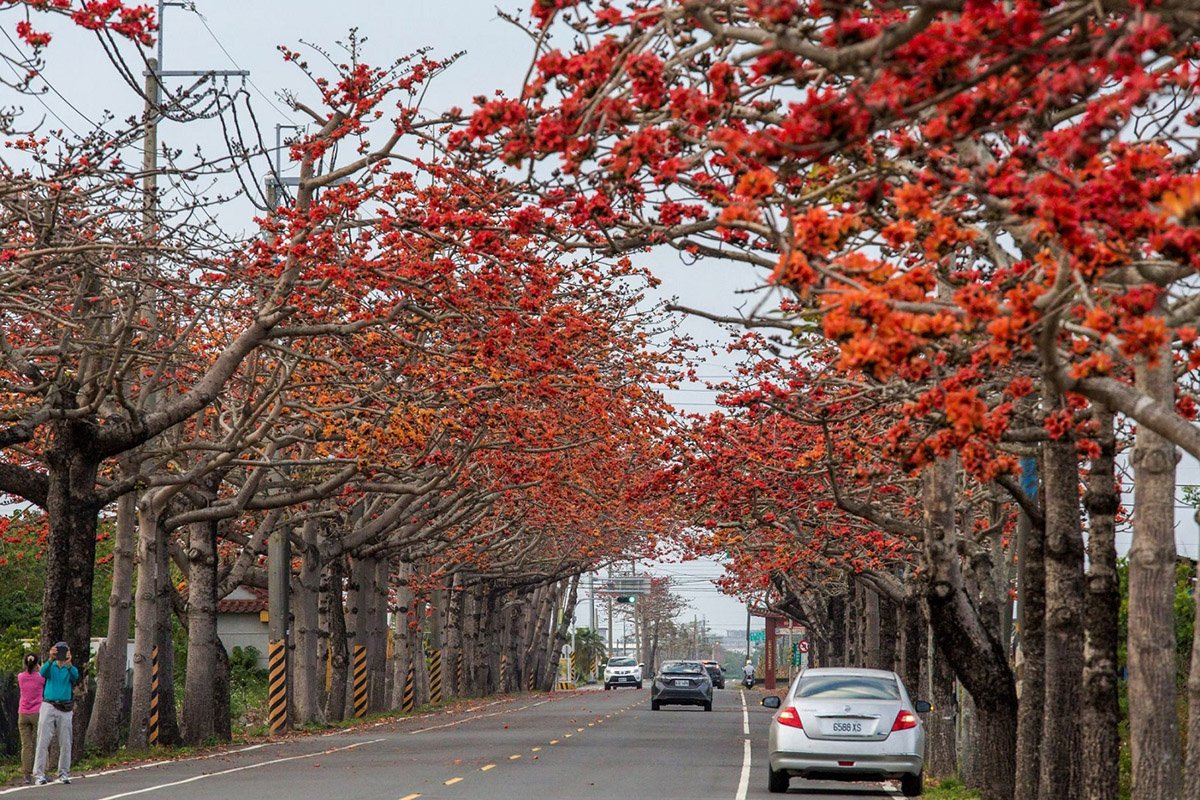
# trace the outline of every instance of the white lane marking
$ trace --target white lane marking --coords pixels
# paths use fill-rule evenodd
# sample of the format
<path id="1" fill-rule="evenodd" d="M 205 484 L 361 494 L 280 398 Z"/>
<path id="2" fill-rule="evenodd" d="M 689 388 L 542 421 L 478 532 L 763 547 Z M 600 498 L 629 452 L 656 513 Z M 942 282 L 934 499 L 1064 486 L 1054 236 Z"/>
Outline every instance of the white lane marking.
<path id="1" fill-rule="evenodd" d="M 447 723 L 407 731 L 410 734 L 414 734 L 456 726 L 468 722 L 480 719 L 488 718 L 536 707 L 551 702 L 548 700 L 544 700 L 517 708 L 509 708 L 486 714 L 479 714 Z M 490 706 L 494 706 L 508 701 L 496 701 L 467 711 L 473 711 Z"/>
<path id="2" fill-rule="evenodd" d="M 106 796 L 96 800 L 114 800 L 187 784 L 202 780 L 286 762 L 313 758 L 358 748 L 367 745 L 384 741 L 384 737 L 318 752 L 273 759 L 266 761 L 194 776 L 180 780 Z"/>
<path id="3" fill-rule="evenodd" d="M 471 721 L 503 715 L 510 712 L 510 709 L 485 714 L 481 714 L 438 725 L 430 726 L 409 731 L 408 734 L 415 734 L 452 727 Z"/>
<path id="4" fill-rule="evenodd" d="M 115 768 L 96 772 L 79 774 L 78 779 L 88 779 L 108 776 L 172 764 L 179 764 L 244 753 L 279 744 L 275 743 L 262 743 L 239 748 L 219 751 L 212 753 L 169 761 L 150 761 L 125 767 Z M 30 785 L 24 785 L 0 790 L 0 796 L 37 787 Z"/>
<path id="5" fill-rule="evenodd" d="M 743 735 L 749 736 L 750 732 L 749 726 L 747 706 L 744 693 L 741 693 L 740 696 L 742 708 Z"/>
<path id="6" fill-rule="evenodd" d="M 750 773 L 751 759 L 751 743 L 749 738 L 744 739 L 744 750 L 743 763 L 735 800 L 746 800 Z"/>

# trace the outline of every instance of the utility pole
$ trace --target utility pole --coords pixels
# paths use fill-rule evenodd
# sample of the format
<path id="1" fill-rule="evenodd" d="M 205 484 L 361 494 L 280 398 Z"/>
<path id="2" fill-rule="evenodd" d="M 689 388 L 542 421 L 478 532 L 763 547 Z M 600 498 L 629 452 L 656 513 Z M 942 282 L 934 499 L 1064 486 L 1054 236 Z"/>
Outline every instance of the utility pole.
<path id="1" fill-rule="evenodd" d="M 607 601 L 607 614 L 608 618 L 607 627 L 607 640 L 608 653 L 610 657 L 613 655 L 613 598 L 610 592 Z M 608 577 L 612 579 L 612 568 L 610 564 L 608 568 Z"/>
<path id="2" fill-rule="evenodd" d="M 748 603 L 747 606 L 746 642 L 746 658 L 748 661 L 751 657 L 751 613 L 749 605 Z"/>

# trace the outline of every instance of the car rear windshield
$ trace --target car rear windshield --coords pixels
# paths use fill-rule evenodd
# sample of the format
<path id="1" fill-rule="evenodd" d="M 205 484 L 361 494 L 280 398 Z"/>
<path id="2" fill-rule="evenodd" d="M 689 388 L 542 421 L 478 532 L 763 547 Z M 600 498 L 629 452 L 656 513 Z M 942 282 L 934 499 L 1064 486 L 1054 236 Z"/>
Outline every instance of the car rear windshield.
<path id="1" fill-rule="evenodd" d="M 631 657 L 619 657 L 610 659 L 608 663 L 609 666 L 620 667 L 625 667 L 636 666 L 637 664 L 636 660 Z"/>
<path id="2" fill-rule="evenodd" d="M 693 662 L 666 662 L 661 670 L 665 673 L 682 674 L 702 674 L 706 671 L 702 664 Z"/>
<path id="3" fill-rule="evenodd" d="M 896 679 L 885 677 L 835 675 L 821 675 L 801 677 L 796 693 L 797 697 L 808 698 L 895 700 L 900 698 Z"/>

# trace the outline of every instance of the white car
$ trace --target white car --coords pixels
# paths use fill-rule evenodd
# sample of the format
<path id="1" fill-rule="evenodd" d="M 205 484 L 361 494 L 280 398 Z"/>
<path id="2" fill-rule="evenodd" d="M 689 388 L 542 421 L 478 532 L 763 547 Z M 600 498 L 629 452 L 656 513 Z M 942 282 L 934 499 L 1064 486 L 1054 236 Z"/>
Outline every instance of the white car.
<path id="1" fill-rule="evenodd" d="M 642 689 L 643 683 L 641 665 L 632 657 L 614 657 L 609 659 L 604 669 L 604 689 L 609 690 L 619 686 L 632 686 L 638 689 Z"/>
<path id="2" fill-rule="evenodd" d="M 923 790 L 924 727 L 917 715 L 930 710 L 930 703 L 911 700 L 901 680 L 893 671 L 838 668 L 820 668 L 801 671 L 783 699 L 775 696 L 763 698 L 762 705 L 778 710 L 770 723 L 768 738 L 768 790 L 773 793 L 787 793 L 790 777 L 861 781 L 899 779 L 904 796 L 919 796 Z"/>

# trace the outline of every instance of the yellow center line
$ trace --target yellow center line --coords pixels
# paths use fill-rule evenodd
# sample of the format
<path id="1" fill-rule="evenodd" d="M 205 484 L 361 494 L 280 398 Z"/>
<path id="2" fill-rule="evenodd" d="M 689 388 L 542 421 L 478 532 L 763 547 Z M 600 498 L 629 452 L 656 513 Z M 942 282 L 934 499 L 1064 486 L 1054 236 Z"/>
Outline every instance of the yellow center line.
<path id="1" fill-rule="evenodd" d="M 481 767 L 481 771 L 488 771 L 496 767 L 496 763 L 490 763 Z"/>
<path id="2" fill-rule="evenodd" d="M 574 735 L 570 733 L 568 733 L 564 735 L 564 738 L 570 738 Z"/>
<path id="3" fill-rule="evenodd" d="M 452 785 L 462 781 L 464 779 L 461 777 L 454 777 L 444 782 L 444 785 Z"/>
<path id="4" fill-rule="evenodd" d="M 543 747 L 537 746 L 531 748 L 531 752 L 536 752 L 540 751 Z"/>
<path id="5" fill-rule="evenodd" d="M 405 796 L 399 800 L 416 800 L 422 796 L 418 793 L 413 793 Z"/>
<path id="6" fill-rule="evenodd" d="M 594 727 L 594 723 L 589 722 L 588 725 L 588 727 Z"/>
<path id="7" fill-rule="evenodd" d="M 520 759 L 522 757 L 521 754 L 514 754 L 509 757 L 511 761 L 512 760 Z"/>
<path id="8" fill-rule="evenodd" d="M 548 743 L 551 745 L 555 745 L 558 744 L 559 740 L 555 739 L 556 740 L 552 740 Z"/>
<path id="9" fill-rule="evenodd" d="M 583 732 L 585 729 L 581 727 L 576 729 L 577 732 Z"/>

